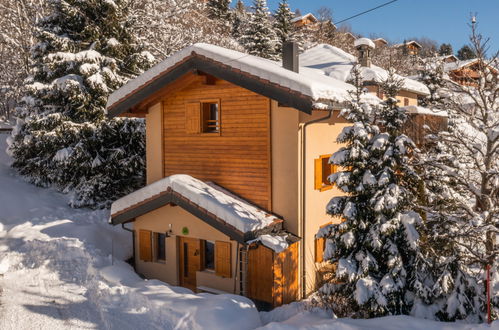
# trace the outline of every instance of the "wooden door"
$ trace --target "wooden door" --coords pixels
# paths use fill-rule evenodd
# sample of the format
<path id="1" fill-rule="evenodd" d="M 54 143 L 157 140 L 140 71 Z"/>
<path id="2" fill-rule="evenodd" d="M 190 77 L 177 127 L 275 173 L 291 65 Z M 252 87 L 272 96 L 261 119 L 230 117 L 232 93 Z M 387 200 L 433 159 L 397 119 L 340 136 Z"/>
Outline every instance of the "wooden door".
<path id="1" fill-rule="evenodd" d="M 201 241 L 198 239 L 183 237 L 179 237 L 179 281 L 181 286 L 186 287 L 194 291 L 196 290 L 196 272 L 201 270 Z"/>

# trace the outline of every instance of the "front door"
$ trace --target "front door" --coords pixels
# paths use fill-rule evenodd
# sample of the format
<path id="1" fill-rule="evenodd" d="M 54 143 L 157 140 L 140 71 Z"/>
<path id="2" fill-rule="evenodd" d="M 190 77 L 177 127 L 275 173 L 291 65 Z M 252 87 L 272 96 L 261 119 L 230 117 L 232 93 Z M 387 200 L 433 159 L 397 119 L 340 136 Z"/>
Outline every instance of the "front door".
<path id="1" fill-rule="evenodd" d="M 179 271 L 180 285 L 188 288 L 196 292 L 196 272 L 201 270 L 201 241 L 198 239 L 183 237 L 179 237 Z"/>

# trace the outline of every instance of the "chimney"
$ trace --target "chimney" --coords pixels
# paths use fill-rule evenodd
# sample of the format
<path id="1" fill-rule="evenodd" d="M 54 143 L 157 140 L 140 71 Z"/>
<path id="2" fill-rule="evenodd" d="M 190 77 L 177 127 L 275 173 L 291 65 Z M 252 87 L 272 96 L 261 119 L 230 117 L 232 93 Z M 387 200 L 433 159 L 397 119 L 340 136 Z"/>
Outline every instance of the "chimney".
<path id="1" fill-rule="evenodd" d="M 296 42 L 286 42 L 283 44 L 282 55 L 282 64 L 285 69 L 293 71 L 297 73 L 299 72 L 299 65 L 298 46 Z"/>
<path id="2" fill-rule="evenodd" d="M 375 45 L 373 41 L 367 38 L 360 38 L 356 40 L 355 39 L 354 45 L 356 48 L 358 52 L 358 61 L 362 67 L 370 67 L 372 63 L 372 52 L 375 48 Z"/>

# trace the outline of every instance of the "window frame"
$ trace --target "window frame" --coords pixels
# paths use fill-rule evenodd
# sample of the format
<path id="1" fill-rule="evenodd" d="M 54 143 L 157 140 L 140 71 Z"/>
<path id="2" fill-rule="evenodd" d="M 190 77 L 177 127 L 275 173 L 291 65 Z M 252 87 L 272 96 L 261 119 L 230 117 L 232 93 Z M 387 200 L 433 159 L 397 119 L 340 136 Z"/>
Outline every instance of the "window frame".
<path id="1" fill-rule="evenodd" d="M 153 231 L 152 239 L 153 237 L 153 242 L 152 246 L 153 250 L 153 261 L 156 263 L 162 263 L 162 264 L 166 263 L 166 241 L 167 237 L 166 233 L 154 232 Z M 158 257 L 159 239 L 160 235 L 164 236 L 163 244 L 164 250 L 164 259 L 159 259 Z"/>
<path id="2" fill-rule="evenodd" d="M 202 99 L 199 103 L 200 126 L 200 133 L 206 135 L 221 135 L 222 128 L 222 124 L 221 117 L 222 116 L 221 101 L 220 99 Z M 217 104 L 218 118 L 218 130 L 214 131 L 205 131 L 205 110 L 204 105 L 206 104 Z"/>
<path id="3" fill-rule="evenodd" d="M 327 180 L 327 177 L 332 174 L 338 172 L 337 165 L 333 164 L 328 164 L 330 167 L 330 174 L 324 178 L 324 159 L 330 160 L 331 154 L 324 155 L 320 155 L 319 158 L 314 159 L 314 189 L 321 192 L 326 191 L 332 189 L 334 185 Z M 319 183 L 318 177 L 318 173 L 320 173 L 321 178 Z M 320 167 L 319 169 L 316 167 Z M 328 182 L 328 184 L 324 182 Z"/>
<path id="4" fill-rule="evenodd" d="M 215 248 L 216 242 L 213 240 L 202 240 L 202 270 L 211 273 L 215 273 L 215 262 L 216 264 Z M 207 243 L 211 243 L 213 246 L 213 252 L 212 257 L 213 261 L 213 268 L 207 268 L 206 265 L 206 258 L 207 254 L 206 251 L 206 247 Z"/>

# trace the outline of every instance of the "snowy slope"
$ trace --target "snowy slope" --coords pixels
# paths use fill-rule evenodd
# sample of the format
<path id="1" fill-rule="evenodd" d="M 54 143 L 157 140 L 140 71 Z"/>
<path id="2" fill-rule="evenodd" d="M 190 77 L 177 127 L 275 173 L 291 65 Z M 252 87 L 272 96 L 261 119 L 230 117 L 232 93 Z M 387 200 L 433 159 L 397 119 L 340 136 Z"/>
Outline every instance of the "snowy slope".
<path id="1" fill-rule="evenodd" d="M 188 289 L 170 286 L 156 280 L 142 280 L 128 264 L 121 261 L 131 255 L 129 232 L 107 224 L 109 211 L 74 210 L 67 207 L 67 197 L 50 190 L 37 188 L 20 180 L 8 166 L 9 158 L 4 154 L 6 134 L 0 134 L 0 329 L 172 329 L 254 329 L 262 326 L 266 329 L 337 329 L 346 330 L 383 329 L 392 330 L 404 328 L 409 330 L 424 328 L 431 330 L 499 329 L 497 320 L 491 327 L 452 323 L 441 323 L 409 317 L 390 317 L 367 320 L 333 319 L 332 314 L 321 310 L 307 311 L 304 303 L 292 303 L 268 313 L 258 313 L 251 301 L 241 296 L 229 295 L 194 294 Z"/>

